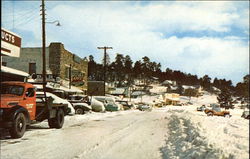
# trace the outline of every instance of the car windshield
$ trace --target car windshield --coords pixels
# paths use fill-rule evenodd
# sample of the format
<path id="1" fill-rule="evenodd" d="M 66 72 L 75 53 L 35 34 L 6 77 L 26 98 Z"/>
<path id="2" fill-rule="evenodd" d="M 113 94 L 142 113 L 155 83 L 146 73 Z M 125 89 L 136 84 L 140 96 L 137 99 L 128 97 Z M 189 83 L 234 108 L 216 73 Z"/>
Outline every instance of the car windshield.
<path id="1" fill-rule="evenodd" d="M 13 85 L 9 85 L 3 84 L 1 88 L 1 94 L 10 94 L 20 96 L 22 95 L 24 91 L 24 87 L 23 86 Z"/>

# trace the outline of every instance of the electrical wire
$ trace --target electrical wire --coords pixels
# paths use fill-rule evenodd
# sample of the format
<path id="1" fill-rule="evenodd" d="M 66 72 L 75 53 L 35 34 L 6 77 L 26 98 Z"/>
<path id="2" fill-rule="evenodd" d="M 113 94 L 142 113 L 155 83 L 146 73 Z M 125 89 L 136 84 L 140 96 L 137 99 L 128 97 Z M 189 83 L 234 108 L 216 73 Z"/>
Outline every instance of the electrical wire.
<path id="1" fill-rule="evenodd" d="M 33 15 L 35 15 L 33 14 L 39 10 L 35 10 L 38 8 L 35 9 L 32 9 L 30 12 L 30 10 L 23 13 L 24 14 L 17 15 L 14 17 L 14 22 L 15 21 L 19 20 L 20 18 L 20 20 L 28 18 Z M 7 18 L 3 20 L 1 20 L 5 23 L 12 22 L 13 20 L 12 18 L 11 20 L 12 17 L 11 18 Z M 12 16 L 13 16 L 14 15 L 9 15 Z M 4 16 L 5 18 L 5 15 Z"/>

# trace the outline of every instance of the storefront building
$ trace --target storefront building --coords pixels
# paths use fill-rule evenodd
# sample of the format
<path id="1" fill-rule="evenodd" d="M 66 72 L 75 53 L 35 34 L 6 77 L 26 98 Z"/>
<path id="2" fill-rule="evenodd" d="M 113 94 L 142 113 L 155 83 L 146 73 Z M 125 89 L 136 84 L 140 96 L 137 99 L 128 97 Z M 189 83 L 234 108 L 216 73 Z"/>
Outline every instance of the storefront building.
<path id="1" fill-rule="evenodd" d="M 29 75 L 28 73 L 23 71 L 19 70 L 19 68 L 16 69 L 11 67 L 6 67 L 6 62 L 3 62 L 2 58 L 12 58 L 19 59 L 20 54 L 21 42 L 21 37 L 18 35 L 10 31 L 3 28 L 1 28 L 1 51 L 0 58 L 1 60 L 0 64 L 1 70 L 1 82 L 6 81 L 26 81 Z"/>
<path id="2" fill-rule="evenodd" d="M 87 90 L 87 78 L 88 62 L 86 58 L 84 59 L 72 53 L 65 49 L 63 43 L 51 43 L 46 49 L 46 67 L 47 79 L 55 79 L 59 77 L 65 84 L 65 81 L 69 85 L 75 86 L 86 92 Z M 38 80 L 42 78 L 42 49 L 41 47 L 34 47 L 30 48 L 21 48 L 20 54 L 20 58 L 10 57 L 3 57 L 3 62 L 6 66 L 22 70 L 22 71 L 27 72 L 31 75 L 33 74 L 37 75 Z"/>

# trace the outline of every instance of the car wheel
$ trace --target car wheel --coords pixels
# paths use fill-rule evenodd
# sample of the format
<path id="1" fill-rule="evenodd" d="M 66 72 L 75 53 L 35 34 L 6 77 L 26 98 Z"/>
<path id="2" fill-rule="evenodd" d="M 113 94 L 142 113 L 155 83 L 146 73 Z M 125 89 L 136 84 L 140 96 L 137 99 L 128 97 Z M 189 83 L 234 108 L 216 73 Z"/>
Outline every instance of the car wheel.
<path id="1" fill-rule="evenodd" d="M 13 125 L 9 131 L 10 134 L 12 138 L 20 138 L 24 135 L 26 128 L 27 124 L 26 122 L 26 118 L 24 114 L 22 113 L 18 113 L 15 119 L 14 120 Z"/>
<path id="2" fill-rule="evenodd" d="M 208 112 L 207 115 L 208 116 L 213 116 L 213 113 L 212 112 Z"/>
<path id="3" fill-rule="evenodd" d="M 81 108 L 76 108 L 75 113 L 76 114 L 84 114 L 84 110 Z"/>
<path id="4" fill-rule="evenodd" d="M 229 114 L 225 114 L 224 117 L 229 118 L 231 116 Z"/>

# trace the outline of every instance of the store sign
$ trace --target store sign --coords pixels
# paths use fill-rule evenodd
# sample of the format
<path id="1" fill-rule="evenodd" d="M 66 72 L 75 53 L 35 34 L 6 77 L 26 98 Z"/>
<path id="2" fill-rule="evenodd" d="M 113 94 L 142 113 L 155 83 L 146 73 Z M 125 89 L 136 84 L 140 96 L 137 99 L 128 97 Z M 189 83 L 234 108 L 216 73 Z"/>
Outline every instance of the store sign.
<path id="1" fill-rule="evenodd" d="M 1 28 L 1 54 L 9 56 L 18 57 L 20 56 L 21 41 L 21 37 L 17 35 L 16 34 L 6 30 L 6 29 Z"/>
<path id="2" fill-rule="evenodd" d="M 72 85 L 78 86 L 83 85 L 84 85 L 84 78 L 85 74 L 77 70 L 72 70 L 72 81 L 71 79 Z"/>

